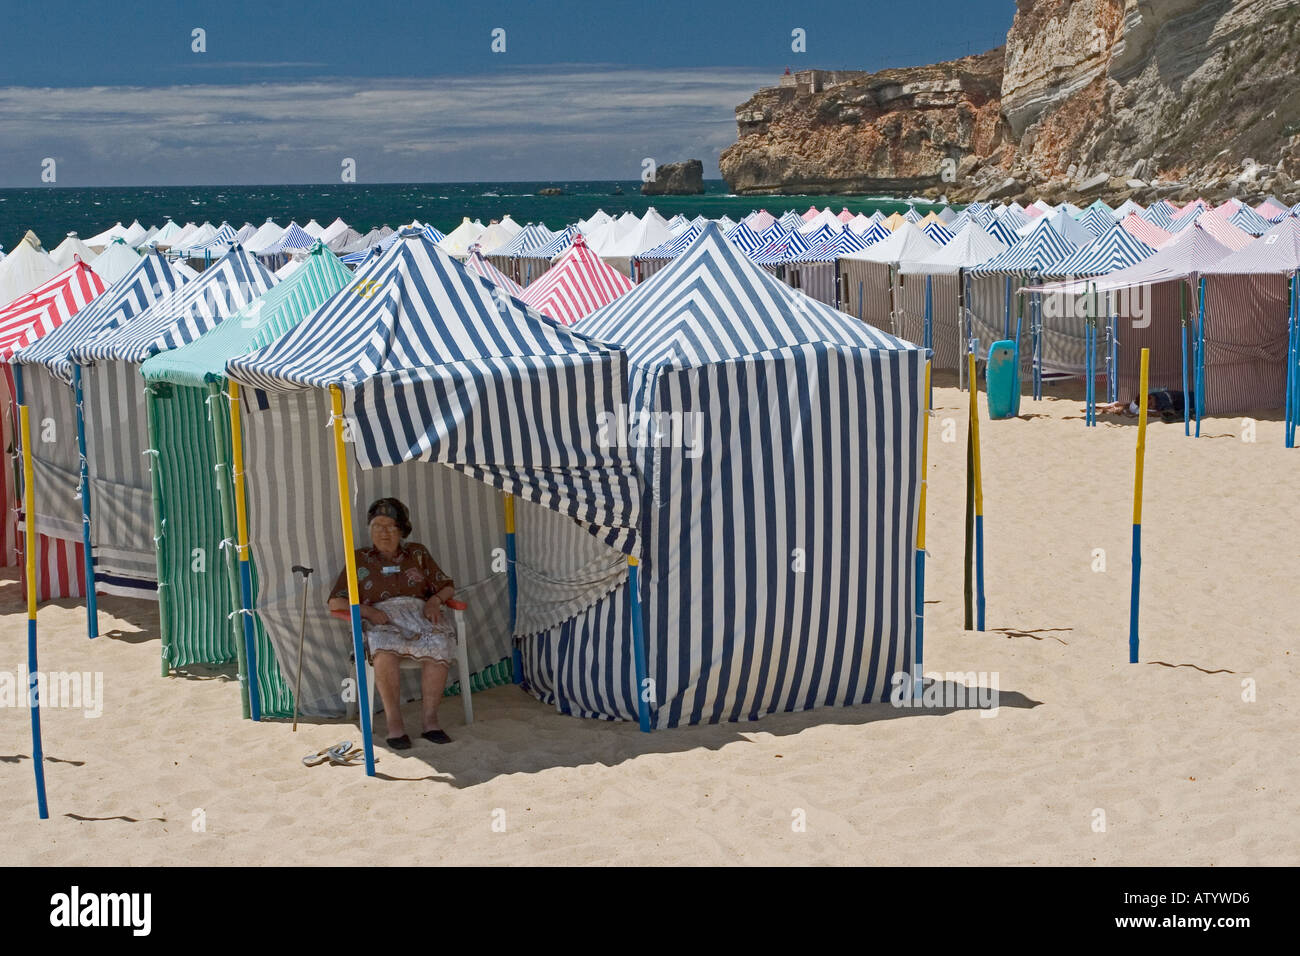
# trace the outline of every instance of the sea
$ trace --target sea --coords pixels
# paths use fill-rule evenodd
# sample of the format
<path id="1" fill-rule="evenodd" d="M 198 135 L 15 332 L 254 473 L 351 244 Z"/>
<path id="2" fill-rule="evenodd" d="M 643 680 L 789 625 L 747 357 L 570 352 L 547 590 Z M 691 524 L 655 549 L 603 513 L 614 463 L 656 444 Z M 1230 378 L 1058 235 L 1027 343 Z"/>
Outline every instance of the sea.
<path id="1" fill-rule="evenodd" d="M 284 227 L 292 220 L 304 226 L 313 218 L 324 227 L 338 217 L 362 233 L 384 224 L 394 227 L 417 219 L 447 233 L 466 217 L 487 222 L 509 214 L 517 223 L 541 222 L 553 229 L 589 217 L 600 209 L 614 216 L 629 211 L 641 215 L 652 205 L 667 219 L 676 214 L 739 218 L 760 207 L 776 215 L 788 210 L 806 211 L 810 205 L 868 213 L 906 211 L 907 197 L 869 196 L 737 196 L 729 193 L 724 181 L 706 181 L 704 193 L 690 196 L 642 196 L 640 181 L 583 181 L 575 182 L 518 182 L 134 187 L 59 187 L 0 189 L 0 247 L 8 251 L 30 229 L 52 250 L 72 230 L 85 239 L 120 222 L 162 226 L 169 217 L 183 225 L 186 221 L 260 225 L 269 217 Z M 545 188 L 560 188 L 562 196 L 543 196 L 538 193 Z M 923 213 L 929 205 L 917 199 L 914 204 Z"/>

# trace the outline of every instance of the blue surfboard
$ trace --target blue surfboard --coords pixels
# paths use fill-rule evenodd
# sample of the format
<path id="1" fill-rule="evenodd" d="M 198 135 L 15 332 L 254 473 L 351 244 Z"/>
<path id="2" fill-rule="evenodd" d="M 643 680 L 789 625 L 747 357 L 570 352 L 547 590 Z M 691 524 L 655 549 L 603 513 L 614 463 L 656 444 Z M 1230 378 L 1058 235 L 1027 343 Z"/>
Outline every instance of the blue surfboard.
<path id="1" fill-rule="evenodd" d="M 1021 390 L 1019 359 L 1017 342 L 1010 340 L 995 341 L 990 347 L 986 371 L 987 396 L 989 416 L 993 420 L 1017 417 L 1019 413 Z"/>

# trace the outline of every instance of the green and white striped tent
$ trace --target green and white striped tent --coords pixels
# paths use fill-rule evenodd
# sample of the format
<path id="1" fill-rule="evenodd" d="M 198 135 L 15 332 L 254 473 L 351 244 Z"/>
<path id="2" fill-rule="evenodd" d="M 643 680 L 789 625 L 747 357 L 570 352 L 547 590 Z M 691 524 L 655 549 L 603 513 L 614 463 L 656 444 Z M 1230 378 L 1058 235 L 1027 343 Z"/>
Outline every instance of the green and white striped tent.
<path id="1" fill-rule="evenodd" d="M 159 589 L 163 644 L 172 666 L 238 660 L 245 717 L 250 713 L 242 622 L 234 612 L 241 606 L 235 537 L 236 523 L 230 421 L 224 369 L 228 359 L 271 344 L 353 280 L 353 274 L 318 240 L 304 263 L 291 276 L 194 341 L 144 361 L 140 370 L 154 397 L 155 412 L 150 423 L 150 445 L 158 451 L 157 468 L 153 471 L 158 549 Z M 285 716 L 293 712 L 292 692 L 281 672 L 272 646 L 259 624 L 255 630 L 258 691 L 263 716 Z"/>

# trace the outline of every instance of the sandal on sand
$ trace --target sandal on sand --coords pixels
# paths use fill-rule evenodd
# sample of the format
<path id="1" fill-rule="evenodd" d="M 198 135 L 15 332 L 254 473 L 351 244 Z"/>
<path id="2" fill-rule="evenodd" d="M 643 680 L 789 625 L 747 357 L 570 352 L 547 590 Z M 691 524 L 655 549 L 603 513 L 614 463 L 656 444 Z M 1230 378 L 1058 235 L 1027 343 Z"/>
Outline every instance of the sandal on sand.
<path id="1" fill-rule="evenodd" d="M 361 747 L 345 751 L 331 751 L 329 758 L 331 765 L 340 766 L 351 766 L 355 764 L 357 760 L 364 756 L 364 751 Z"/>
<path id="2" fill-rule="evenodd" d="M 352 748 L 352 740 L 341 742 L 330 747 L 324 748 L 302 758 L 302 762 L 308 767 L 320 765 L 331 759 L 331 755 L 336 751 L 345 752 Z"/>
<path id="3" fill-rule="evenodd" d="M 442 729 L 426 731 L 422 734 L 422 738 L 436 744 L 444 744 L 453 742 L 451 738 Z"/>
<path id="4" fill-rule="evenodd" d="M 394 738 L 386 738 L 386 742 L 389 747 L 394 750 L 401 750 L 410 749 L 412 745 L 409 736 L 404 734 L 400 737 Z"/>

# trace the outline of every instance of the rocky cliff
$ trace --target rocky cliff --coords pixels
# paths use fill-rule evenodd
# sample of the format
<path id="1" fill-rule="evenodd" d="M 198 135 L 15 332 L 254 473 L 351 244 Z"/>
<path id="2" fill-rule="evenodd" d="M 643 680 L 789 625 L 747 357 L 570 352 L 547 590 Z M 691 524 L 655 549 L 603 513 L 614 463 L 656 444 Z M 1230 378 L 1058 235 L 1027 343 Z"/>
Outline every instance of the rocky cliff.
<path id="1" fill-rule="evenodd" d="M 1003 68 L 1001 49 L 990 53 L 929 67 L 883 71 L 879 73 L 811 71 L 786 76 L 780 86 L 762 90 L 736 110 L 740 139 L 720 155 L 721 171 L 734 193 L 852 193 L 888 190 L 913 191 L 941 184 L 946 169 L 952 174 L 966 155 L 988 156 L 1006 141 L 1006 129 L 998 111 Z"/>
<path id="2" fill-rule="evenodd" d="M 870 75 L 833 75 L 820 87 L 765 89 L 737 110 L 739 141 L 722 155 L 721 170 L 736 192 L 816 192 L 835 184 L 839 191 L 922 188 L 957 199 L 1043 195 L 1056 200 L 1105 192 L 1109 196 L 1259 196 L 1272 192 L 1296 202 L 1294 177 L 1300 170 L 1300 1 L 1279 0 L 1019 0 L 1004 50 L 975 59 L 984 65 L 974 83 L 968 60 Z M 865 109 L 854 117 L 850 99 L 891 85 L 896 88 L 944 89 L 947 99 L 903 95 L 888 109 Z M 939 157 L 958 157 L 958 176 L 925 179 Z"/>
<path id="3" fill-rule="evenodd" d="M 691 195 L 703 193 L 703 162 L 697 158 L 681 162 L 667 163 L 658 166 L 654 179 L 643 183 L 640 191 L 645 195 Z"/>

